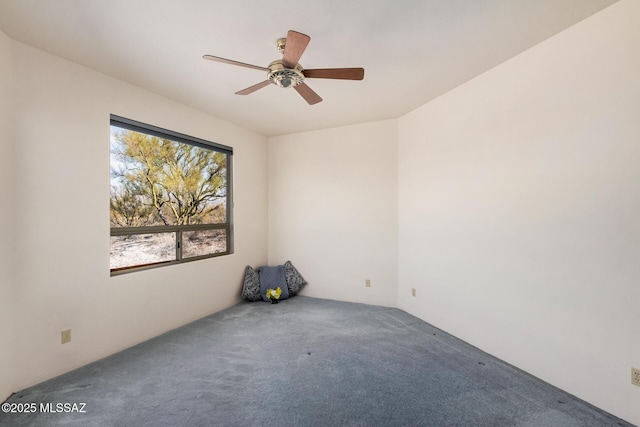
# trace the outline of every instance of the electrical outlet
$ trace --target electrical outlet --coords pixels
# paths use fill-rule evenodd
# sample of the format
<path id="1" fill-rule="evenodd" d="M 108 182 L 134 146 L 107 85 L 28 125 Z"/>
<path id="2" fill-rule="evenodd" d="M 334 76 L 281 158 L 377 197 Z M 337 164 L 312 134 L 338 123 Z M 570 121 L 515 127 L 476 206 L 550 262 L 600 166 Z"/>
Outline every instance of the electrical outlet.
<path id="1" fill-rule="evenodd" d="M 371 282 L 370 279 L 366 279 L 365 284 L 366 287 L 370 287 L 371 286 Z"/>
<path id="2" fill-rule="evenodd" d="M 632 366 L 631 371 L 631 383 L 637 386 L 640 386 L 640 369 L 634 368 Z"/>
<path id="3" fill-rule="evenodd" d="M 412 288 L 412 296 L 415 297 L 416 297 L 416 289 L 414 288 Z"/>
<path id="4" fill-rule="evenodd" d="M 64 329 L 61 333 L 61 343 L 63 344 L 67 343 L 71 341 L 71 330 L 69 329 L 65 330 Z"/>

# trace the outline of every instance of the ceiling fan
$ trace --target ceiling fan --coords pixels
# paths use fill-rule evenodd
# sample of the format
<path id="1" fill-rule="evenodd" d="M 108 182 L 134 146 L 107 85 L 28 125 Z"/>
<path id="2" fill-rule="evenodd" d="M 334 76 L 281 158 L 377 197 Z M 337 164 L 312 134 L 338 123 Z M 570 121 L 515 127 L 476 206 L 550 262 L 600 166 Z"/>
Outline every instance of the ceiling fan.
<path id="1" fill-rule="evenodd" d="M 364 76 L 364 68 L 358 68 L 304 69 L 298 62 L 310 41 L 310 37 L 304 34 L 290 30 L 285 38 L 278 39 L 276 43 L 279 52 L 283 53 L 283 58 L 270 63 L 268 67 L 263 67 L 244 63 L 211 55 L 203 55 L 204 59 L 260 70 L 268 72 L 266 80 L 236 92 L 237 95 L 247 95 L 272 83 L 280 87 L 287 88 L 292 87 L 311 105 L 321 102 L 322 98 L 303 81 L 307 78 L 342 79 L 347 80 L 362 80 Z"/>

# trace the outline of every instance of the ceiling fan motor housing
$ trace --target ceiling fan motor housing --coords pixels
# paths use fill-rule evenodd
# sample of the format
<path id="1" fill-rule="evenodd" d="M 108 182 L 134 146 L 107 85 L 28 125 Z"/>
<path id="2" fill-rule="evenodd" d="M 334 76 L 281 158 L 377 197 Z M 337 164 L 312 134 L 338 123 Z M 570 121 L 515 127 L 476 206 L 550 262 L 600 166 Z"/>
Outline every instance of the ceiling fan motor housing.
<path id="1" fill-rule="evenodd" d="M 277 60 L 270 63 L 268 67 L 269 71 L 268 76 L 268 80 L 272 83 L 284 88 L 293 87 L 299 85 L 304 81 L 303 69 L 298 63 L 294 69 L 285 67 L 282 62 L 282 60 Z"/>

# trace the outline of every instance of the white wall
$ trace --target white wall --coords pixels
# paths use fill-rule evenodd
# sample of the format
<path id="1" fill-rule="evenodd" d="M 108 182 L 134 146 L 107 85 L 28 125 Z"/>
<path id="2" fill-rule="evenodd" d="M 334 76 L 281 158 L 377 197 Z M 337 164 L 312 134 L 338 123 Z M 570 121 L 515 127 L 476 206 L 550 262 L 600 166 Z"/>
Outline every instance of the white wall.
<path id="1" fill-rule="evenodd" d="M 399 125 L 399 307 L 573 394 L 634 423 L 640 424 L 640 389 L 630 384 L 630 366 L 640 367 L 640 285 L 640 54 L 640 1 L 626 0 L 614 5 L 400 119 Z M 411 297 L 411 288 L 417 288 L 417 297 Z"/>
<path id="2" fill-rule="evenodd" d="M 13 257 L 12 244 L 13 240 L 12 225 L 14 220 L 13 207 L 14 190 L 12 185 L 3 184 L 2 189 L 2 196 L 3 202 L 0 211 L 0 325 L 2 329 L 2 345 L 0 345 L 0 402 L 11 394 L 13 382 L 13 310 L 13 306 L 11 300 L 13 280 Z M 9 183 L 12 175 L 13 154 L 11 139 L 10 125 L 12 121 L 11 104 L 11 84 L 12 66 L 11 41 L 4 33 L 0 32 L 0 183 Z"/>
<path id="3" fill-rule="evenodd" d="M 17 215 L 15 224 L 0 223 L 15 230 L 14 252 L 15 276 L 12 301 L 16 337 L 13 352 L 15 356 L 13 390 L 17 390 L 120 350 L 238 302 L 244 266 L 265 263 L 267 258 L 266 138 L 255 133 L 64 60 L 12 41 L 13 49 L 14 124 L 12 146 L 15 150 L 13 176 L 7 188 L 13 188 Z M 111 113 L 234 147 L 235 254 L 222 257 L 113 277 L 109 273 L 109 117 Z M 68 328 L 72 329 L 72 343 L 60 345 L 60 331 Z"/>
<path id="4" fill-rule="evenodd" d="M 137 88 L 9 40 L 0 32 L 0 177 L 15 177 L 5 189 L 14 201 L 14 211 L 0 208 L 0 324 L 14 324 L 14 345 L 0 346 L 0 397 L 123 348 L 237 302 L 244 265 L 280 264 L 289 258 L 310 282 L 304 295 L 392 306 L 396 305 L 533 374 L 638 425 L 640 388 L 630 385 L 629 366 L 640 367 L 640 319 L 635 308 L 640 297 L 640 184 L 639 57 L 640 2 L 624 0 L 400 119 L 269 138 L 261 136 Z M 115 277 L 108 276 L 108 119 L 110 112 L 235 147 L 236 253 L 231 256 Z M 59 345 L 61 329 L 73 329 L 73 342 Z"/>
<path id="5" fill-rule="evenodd" d="M 269 139 L 269 261 L 271 265 L 280 264 L 289 259 L 310 284 L 301 293 L 310 296 L 391 306 L 396 306 L 397 276 L 397 121 L 391 120 L 274 137 Z M 366 278 L 371 279 L 371 287 L 365 287 Z"/>

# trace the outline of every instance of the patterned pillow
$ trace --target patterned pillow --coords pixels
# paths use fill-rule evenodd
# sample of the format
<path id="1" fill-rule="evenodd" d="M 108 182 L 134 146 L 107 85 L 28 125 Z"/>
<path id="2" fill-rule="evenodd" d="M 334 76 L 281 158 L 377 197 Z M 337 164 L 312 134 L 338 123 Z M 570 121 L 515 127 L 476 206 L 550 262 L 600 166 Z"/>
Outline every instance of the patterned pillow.
<path id="1" fill-rule="evenodd" d="M 260 280 L 258 272 L 251 267 L 246 265 L 243 287 L 242 292 L 242 298 L 249 301 L 259 301 L 263 299 L 260 292 Z"/>
<path id="2" fill-rule="evenodd" d="M 307 283 L 306 281 L 302 276 L 296 269 L 290 261 L 287 261 L 284 265 L 285 276 L 288 289 L 289 293 L 289 296 L 292 296 L 299 292 Z"/>

